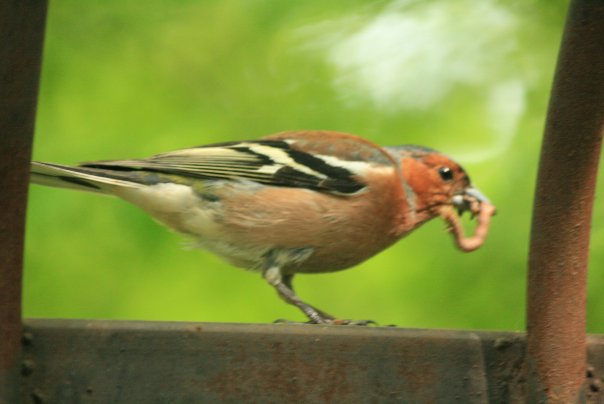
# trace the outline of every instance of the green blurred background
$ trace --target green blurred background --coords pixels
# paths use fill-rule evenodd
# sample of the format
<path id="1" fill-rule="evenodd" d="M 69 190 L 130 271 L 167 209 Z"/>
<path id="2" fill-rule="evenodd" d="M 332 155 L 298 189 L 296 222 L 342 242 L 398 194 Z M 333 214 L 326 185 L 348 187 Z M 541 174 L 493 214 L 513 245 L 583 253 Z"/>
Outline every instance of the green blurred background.
<path id="1" fill-rule="evenodd" d="M 143 157 L 163 151 L 220 141 L 255 138 L 288 129 L 329 129 L 359 134 L 381 144 L 414 143 L 433 147 L 455 157 L 469 171 L 475 184 L 500 208 L 487 243 L 478 251 L 467 255 L 456 250 L 441 221 L 435 219 L 387 251 L 351 270 L 331 274 L 298 276 L 295 285 L 300 297 L 340 317 L 372 320 L 408 327 L 422 327 L 521 330 L 524 326 L 525 277 L 533 191 L 546 106 L 567 5 L 566 1 L 443 0 L 439 1 L 303 1 L 269 0 L 107 1 L 53 0 L 50 6 L 34 152 L 36 160 L 70 163 L 98 159 Z M 160 227 L 135 207 L 113 198 L 35 186 L 31 188 L 28 216 L 24 308 L 26 317 L 55 317 L 240 322 L 270 322 L 277 318 L 304 320 L 297 310 L 284 304 L 258 274 L 233 268 L 208 253 L 184 248 L 187 240 Z M 589 298 L 589 331 L 604 333 L 604 211 L 597 200 L 593 228 Z"/>

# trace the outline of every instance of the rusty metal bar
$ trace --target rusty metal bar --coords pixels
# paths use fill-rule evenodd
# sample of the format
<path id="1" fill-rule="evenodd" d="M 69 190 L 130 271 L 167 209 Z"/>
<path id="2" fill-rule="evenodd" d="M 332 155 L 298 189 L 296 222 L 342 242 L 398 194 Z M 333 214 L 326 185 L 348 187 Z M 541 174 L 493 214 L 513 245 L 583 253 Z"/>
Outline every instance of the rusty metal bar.
<path id="1" fill-rule="evenodd" d="M 24 323 L 24 345 L 21 401 L 51 403 L 79 402 L 120 403 L 213 402 L 286 402 L 307 403 L 342 402 L 471 403 L 517 403 L 526 401 L 526 383 L 522 370 L 525 352 L 525 338 L 523 333 L 457 331 L 362 327 L 316 326 L 285 324 L 244 324 L 53 320 L 29 320 Z M 604 336 L 590 336 L 588 356 L 591 363 L 604 365 Z M 600 378 L 593 378 L 587 402 L 598 402 L 596 392 L 602 385 Z"/>
<path id="2" fill-rule="evenodd" d="M 558 61 L 543 140 L 534 206 L 529 259 L 527 318 L 527 357 L 530 402 L 556 402 L 571 403 L 584 399 L 586 374 L 586 290 L 590 227 L 596 179 L 604 125 L 604 2 L 592 0 L 573 0 L 570 6 Z"/>
<path id="3" fill-rule="evenodd" d="M 45 320 L 26 320 L 25 327 L 24 367 L 22 401 L 53 403 L 78 402 L 124 403 L 209 402 L 267 402 L 318 403 L 341 402 L 403 402 L 424 403 L 439 402 L 482 403 L 487 402 L 482 342 L 475 333 L 462 331 L 410 330 L 391 328 L 320 326 L 277 324 L 166 323 L 140 322 Z"/>
<path id="4" fill-rule="evenodd" d="M 0 373 L 0 403 L 15 403 L 19 394 L 19 385 L 21 330 L 21 297 L 23 248 L 26 202 L 30 159 L 37 99 L 47 4 L 46 0 L 0 0 L 0 191 Z"/>
<path id="5" fill-rule="evenodd" d="M 24 329 L 25 336 L 22 402 L 53 402 L 159 403 L 172 402 L 282 402 L 309 403 L 342 402 L 411 402 L 415 403 L 452 402 L 466 403 L 505 402 L 507 397 L 518 397 L 520 392 L 512 390 L 505 381 L 514 377 L 515 364 L 522 363 L 523 335 L 510 333 L 476 333 L 465 331 L 417 330 L 386 328 L 321 326 L 278 324 L 166 323 L 150 322 L 42 320 L 26 320 Z"/>

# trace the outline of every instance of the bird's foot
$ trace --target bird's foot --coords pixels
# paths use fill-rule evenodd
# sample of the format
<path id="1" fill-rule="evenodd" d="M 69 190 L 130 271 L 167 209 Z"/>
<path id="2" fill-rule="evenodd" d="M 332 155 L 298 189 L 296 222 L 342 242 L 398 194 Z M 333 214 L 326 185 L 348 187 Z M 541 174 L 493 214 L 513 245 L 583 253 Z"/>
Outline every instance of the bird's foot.
<path id="1" fill-rule="evenodd" d="M 378 325 L 375 321 L 371 320 L 356 320 L 344 319 L 326 318 L 322 318 L 319 320 L 310 320 L 306 322 L 300 322 L 292 321 L 284 319 L 277 319 L 272 323 L 281 324 L 324 324 L 328 325 L 349 326 L 376 326 Z M 390 328 L 393 325 L 389 325 Z"/>
<path id="2" fill-rule="evenodd" d="M 297 324 L 295 325 L 302 324 L 312 324 L 309 322 L 293 321 L 281 318 L 280 318 L 273 321 L 273 324 Z"/>
<path id="3" fill-rule="evenodd" d="M 379 325 L 375 321 L 371 320 L 362 320 L 340 319 L 334 319 L 328 324 L 339 325 L 361 326 L 375 326 Z"/>

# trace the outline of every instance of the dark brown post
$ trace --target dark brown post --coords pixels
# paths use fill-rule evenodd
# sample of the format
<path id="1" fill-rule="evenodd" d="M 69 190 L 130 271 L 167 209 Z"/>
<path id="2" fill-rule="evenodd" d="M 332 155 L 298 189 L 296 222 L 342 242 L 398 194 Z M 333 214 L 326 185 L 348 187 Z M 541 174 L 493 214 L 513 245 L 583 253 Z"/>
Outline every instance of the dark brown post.
<path id="1" fill-rule="evenodd" d="M 530 402 L 572 403 L 581 399 L 586 375 L 586 291 L 590 227 L 596 179 L 604 125 L 604 1 L 590 0 L 573 0 L 570 5 L 551 96 L 543 143 L 534 206 L 529 259 L 527 325 L 527 359 Z"/>
<path id="2" fill-rule="evenodd" d="M 18 402 L 20 365 L 19 358 L 21 335 L 21 295 L 24 229 L 29 170 L 36 107 L 47 4 L 46 0 L 0 0 L 0 404 Z"/>

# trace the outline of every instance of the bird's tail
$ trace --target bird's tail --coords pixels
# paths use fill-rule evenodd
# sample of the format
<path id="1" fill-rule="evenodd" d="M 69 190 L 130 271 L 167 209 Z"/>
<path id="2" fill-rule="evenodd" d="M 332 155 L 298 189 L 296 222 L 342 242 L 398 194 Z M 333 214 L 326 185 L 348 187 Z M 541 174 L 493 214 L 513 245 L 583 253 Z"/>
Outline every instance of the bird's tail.
<path id="1" fill-rule="evenodd" d="M 106 194 L 114 194 L 113 189 L 122 187 L 136 188 L 141 186 L 141 184 L 127 179 L 128 172 L 121 173 L 118 171 L 95 168 L 66 166 L 52 163 L 36 162 L 31 162 L 30 182 L 41 185 L 63 188 Z"/>

